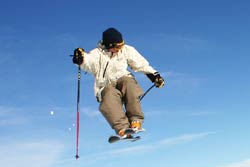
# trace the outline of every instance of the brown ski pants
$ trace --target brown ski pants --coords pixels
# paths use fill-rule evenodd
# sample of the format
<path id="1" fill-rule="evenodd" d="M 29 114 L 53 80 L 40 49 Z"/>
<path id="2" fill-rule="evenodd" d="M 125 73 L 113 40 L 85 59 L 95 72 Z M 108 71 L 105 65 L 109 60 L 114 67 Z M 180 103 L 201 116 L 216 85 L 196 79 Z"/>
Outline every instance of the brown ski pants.
<path id="1" fill-rule="evenodd" d="M 112 128 L 118 133 L 121 129 L 127 128 L 129 127 L 131 122 L 136 120 L 137 121 L 143 122 L 144 118 L 144 115 L 141 109 L 140 99 L 139 98 L 143 93 L 143 91 L 139 85 L 138 85 L 136 80 L 132 77 L 125 76 L 120 78 L 119 78 L 117 82 L 115 83 L 110 84 L 105 87 L 102 92 L 102 100 L 99 109 Z M 123 104 L 124 104 L 125 110 L 124 112 L 123 108 Z"/>

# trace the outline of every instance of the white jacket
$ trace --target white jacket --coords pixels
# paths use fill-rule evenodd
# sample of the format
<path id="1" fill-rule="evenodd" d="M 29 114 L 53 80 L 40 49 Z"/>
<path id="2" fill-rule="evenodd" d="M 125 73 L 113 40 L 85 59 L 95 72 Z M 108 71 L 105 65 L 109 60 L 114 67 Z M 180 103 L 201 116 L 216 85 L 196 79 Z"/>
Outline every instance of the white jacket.
<path id="1" fill-rule="evenodd" d="M 130 76 L 131 72 L 127 70 L 129 66 L 133 71 L 137 72 L 141 72 L 145 74 L 152 73 L 152 74 L 156 72 L 156 70 L 151 67 L 146 59 L 133 47 L 128 45 L 124 45 L 121 50 L 117 53 L 112 54 L 112 53 L 107 51 L 100 43 L 97 48 L 94 49 L 88 53 L 84 53 L 84 61 L 82 65 L 81 64 L 81 68 L 88 72 L 93 74 L 95 78 L 94 90 L 95 94 L 99 101 L 101 101 L 101 92 L 105 86 L 109 84 L 117 81 L 120 77 L 126 76 Z"/>

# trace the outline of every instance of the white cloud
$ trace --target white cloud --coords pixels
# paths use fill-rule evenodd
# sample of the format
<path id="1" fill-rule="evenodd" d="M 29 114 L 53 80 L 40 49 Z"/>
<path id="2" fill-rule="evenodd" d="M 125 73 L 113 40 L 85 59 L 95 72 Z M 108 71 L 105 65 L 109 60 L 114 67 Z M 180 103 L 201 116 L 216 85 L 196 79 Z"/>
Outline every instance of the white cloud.
<path id="1" fill-rule="evenodd" d="M 216 113 L 215 111 L 196 111 L 198 112 L 193 112 L 189 113 L 189 116 L 205 116 L 217 114 Z"/>
<path id="2" fill-rule="evenodd" d="M 243 161 L 230 164 L 222 166 L 220 167 L 250 167 L 250 159 L 245 159 L 247 160 L 243 160 Z"/>
<path id="3" fill-rule="evenodd" d="M 171 138 L 167 138 L 156 142 L 151 144 L 143 145 L 139 145 L 128 147 L 117 149 L 110 150 L 96 154 L 94 154 L 84 157 L 84 162 L 90 164 L 96 162 L 97 160 L 106 159 L 112 157 L 118 157 L 126 155 L 131 155 L 140 153 L 140 154 L 148 152 L 152 152 L 152 151 L 157 149 L 161 149 L 165 147 L 168 147 L 180 144 L 188 143 L 193 141 L 207 137 L 210 135 L 215 134 L 215 132 L 205 132 L 201 133 L 198 133 L 186 134 Z"/>
<path id="4" fill-rule="evenodd" d="M 162 145 L 168 145 L 166 146 L 174 145 L 178 144 L 185 143 L 200 139 L 216 133 L 217 132 L 204 132 L 202 133 L 185 134 L 174 138 L 170 138 L 162 140 L 159 143 Z"/>
<path id="5" fill-rule="evenodd" d="M 214 111 L 191 111 L 185 110 L 181 111 L 167 110 L 157 110 L 156 109 L 152 110 L 144 111 L 145 115 L 150 116 L 157 116 L 159 117 L 168 115 L 168 117 L 172 117 L 173 116 L 177 117 L 180 116 L 197 117 L 203 117 L 207 116 L 206 117 L 215 115 L 218 112 Z"/>
<path id="6" fill-rule="evenodd" d="M 0 118 L 4 116 L 9 116 L 7 115 L 13 114 L 21 110 L 19 108 L 9 107 L 4 106 L 0 106 Z"/>
<path id="7" fill-rule="evenodd" d="M 187 92 L 192 92 L 192 91 L 197 89 L 201 87 L 204 82 L 208 80 L 208 78 L 202 77 L 198 77 L 188 73 L 179 72 L 173 71 L 168 71 L 166 72 L 161 72 L 161 75 L 165 78 L 166 82 L 166 83 L 169 87 L 173 87 L 171 89 L 174 87 L 178 87 L 178 88 L 178 90 L 180 90 L 179 88 L 183 88 L 185 89 L 184 91 Z M 183 92 L 183 91 L 182 89 L 181 92 Z"/>
<path id="8" fill-rule="evenodd" d="M 99 117 L 101 115 L 100 112 L 101 111 L 90 109 L 92 108 L 83 108 L 82 111 L 82 113 L 89 117 Z"/>
<path id="9" fill-rule="evenodd" d="M 168 34 L 160 33 L 156 33 L 149 37 L 151 42 L 150 45 L 152 50 L 154 50 L 158 51 L 160 47 L 161 48 L 167 48 L 167 50 L 172 50 L 176 52 L 181 51 L 181 53 L 188 53 L 192 52 L 196 53 L 200 53 L 200 52 L 205 50 L 206 51 L 212 48 L 214 46 L 209 41 L 202 39 L 194 37 L 185 36 L 177 34 L 172 35 Z M 156 40 L 158 41 L 153 41 Z M 153 45 L 156 44 L 158 45 Z"/>
<path id="10" fill-rule="evenodd" d="M 19 125 L 27 122 L 27 118 L 22 117 L 18 116 L 17 117 L 17 113 L 21 112 L 21 109 L 19 108 L 10 107 L 0 106 L 0 127 L 12 125 Z"/>
<path id="11" fill-rule="evenodd" d="M 1 119 L 0 122 L 0 127 L 12 125 L 18 125 L 26 123 L 28 120 L 24 118 L 7 118 L 5 119 Z"/>
<path id="12" fill-rule="evenodd" d="M 163 72 L 163 75 L 170 77 L 183 77 L 187 76 L 187 74 L 178 72 L 170 71 L 168 72 Z"/>
<path id="13" fill-rule="evenodd" d="M 63 145 L 61 143 L 54 141 L 33 141 L 29 142 L 27 141 L 23 141 L 25 142 L 12 143 L 8 143 L 8 144 L 1 142 L 0 148 L 1 166 L 8 167 L 18 167 L 22 166 L 31 167 L 48 167 L 53 166 L 53 165 L 56 161 L 60 153 L 63 149 Z"/>
<path id="14" fill-rule="evenodd" d="M 154 116 L 158 116 L 159 117 L 171 114 L 174 114 L 172 113 L 176 114 L 176 112 L 172 112 L 167 110 L 158 110 L 154 109 L 156 110 L 150 110 L 146 111 L 148 110 L 144 111 L 144 113 L 147 117 L 151 116 L 149 117 Z"/>

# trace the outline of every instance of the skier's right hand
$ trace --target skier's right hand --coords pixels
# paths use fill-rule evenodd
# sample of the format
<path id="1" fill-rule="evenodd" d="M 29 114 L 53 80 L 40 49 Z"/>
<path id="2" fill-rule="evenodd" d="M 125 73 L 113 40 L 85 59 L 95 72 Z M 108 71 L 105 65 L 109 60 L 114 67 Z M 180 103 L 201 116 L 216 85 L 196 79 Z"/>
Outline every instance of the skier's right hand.
<path id="1" fill-rule="evenodd" d="M 84 56 L 84 49 L 82 48 L 77 48 L 74 50 L 74 54 L 73 59 L 72 59 L 74 64 L 81 65 L 83 63 L 84 59 L 83 54 Z"/>

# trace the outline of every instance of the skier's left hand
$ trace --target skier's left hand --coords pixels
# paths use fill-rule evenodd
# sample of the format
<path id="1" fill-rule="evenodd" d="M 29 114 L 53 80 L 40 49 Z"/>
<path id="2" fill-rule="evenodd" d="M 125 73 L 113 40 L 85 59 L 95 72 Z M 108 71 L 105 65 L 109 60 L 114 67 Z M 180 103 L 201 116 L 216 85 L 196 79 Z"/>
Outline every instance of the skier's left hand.
<path id="1" fill-rule="evenodd" d="M 155 77 L 155 84 L 157 88 L 162 88 L 163 87 L 165 83 L 164 80 L 160 75 L 161 74 L 157 74 Z"/>

